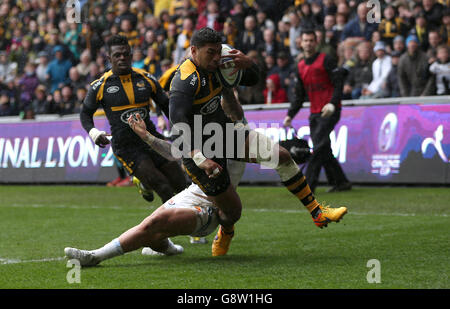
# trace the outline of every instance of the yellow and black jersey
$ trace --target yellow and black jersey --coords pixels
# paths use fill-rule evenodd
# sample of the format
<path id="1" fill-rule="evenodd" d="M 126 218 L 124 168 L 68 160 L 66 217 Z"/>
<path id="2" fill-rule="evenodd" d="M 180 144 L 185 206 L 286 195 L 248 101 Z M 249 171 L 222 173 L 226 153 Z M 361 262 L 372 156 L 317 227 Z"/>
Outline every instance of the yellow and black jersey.
<path id="1" fill-rule="evenodd" d="M 201 123 L 195 123 L 195 126 L 201 125 L 202 129 L 207 123 L 216 123 L 225 128 L 226 123 L 231 121 L 224 112 L 221 105 L 221 97 L 223 87 L 216 73 L 203 70 L 197 67 L 191 58 L 188 58 L 179 65 L 173 78 L 170 84 L 169 101 L 169 112 L 171 124 L 184 123 L 190 126 L 191 130 L 191 145 L 194 145 L 194 140 L 200 138 L 200 136 L 194 136 L 194 119 L 201 119 Z M 255 63 L 249 68 L 244 71 L 239 85 L 250 86 L 257 84 L 259 76 L 259 70 Z M 206 141 L 211 134 L 205 134 L 202 131 L 202 142 Z"/>
<path id="2" fill-rule="evenodd" d="M 125 145 L 138 145 L 144 143 L 129 127 L 127 121 L 128 117 L 133 113 L 139 113 L 144 120 L 147 126 L 147 130 L 153 133 L 157 133 L 156 129 L 150 118 L 150 111 L 154 108 L 152 104 L 152 99 L 157 105 L 168 116 L 168 97 L 158 82 L 152 75 L 145 71 L 137 68 L 132 68 L 132 73 L 125 75 L 116 75 L 111 70 L 107 72 L 97 80 L 91 83 L 90 87 L 86 96 L 80 116 L 81 122 L 85 130 L 89 132 L 94 126 L 92 118 L 93 113 L 100 107 L 102 107 L 109 122 L 111 130 L 113 148 Z"/>
<path id="3" fill-rule="evenodd" d="M 169 91 L 171 82 L 175 74 L 178 67 L 178 65 L 175 65 L 170 68 L 166 70 L 158 80 L 161 86 L 165 91 Z"/>

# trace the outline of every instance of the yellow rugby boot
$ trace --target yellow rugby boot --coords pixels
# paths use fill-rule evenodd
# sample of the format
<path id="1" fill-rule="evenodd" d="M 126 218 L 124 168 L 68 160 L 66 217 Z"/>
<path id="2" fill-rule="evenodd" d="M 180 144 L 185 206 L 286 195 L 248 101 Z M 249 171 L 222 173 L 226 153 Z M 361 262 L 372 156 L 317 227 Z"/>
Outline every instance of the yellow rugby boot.
<path id="1" fill-rule="evenodd" d="M 133 176 L 133 183 L 138 189 L 139 194 L 142 195 L 143 198 L 149 202 L 152 202 L 154 199 L 154 195 L 152 190 L 149 190 L 145 188 L 144 187 L 138 178 Z"/>
<path id="2" fill-rule="evenodd" d="M 335 222 L 339 222 L 347 212 L 347 207 L 332 208 L 328 206 L 324 206 L 320 205 L 312 212 L 312 218 L 316 226 L 321 227 L 319 228 L 327 227 L 328 223 Z"/>
<path id="3" fill-rule="evenodd" d="M 222 226 L 220 226 L 212 244 L 212 256 L 220 256 L 224 255 L 228 252 L 231 241 L 234 235 L 234 226 L 233 228 L 233 232 L 229 233 L 223 231 Z"/>

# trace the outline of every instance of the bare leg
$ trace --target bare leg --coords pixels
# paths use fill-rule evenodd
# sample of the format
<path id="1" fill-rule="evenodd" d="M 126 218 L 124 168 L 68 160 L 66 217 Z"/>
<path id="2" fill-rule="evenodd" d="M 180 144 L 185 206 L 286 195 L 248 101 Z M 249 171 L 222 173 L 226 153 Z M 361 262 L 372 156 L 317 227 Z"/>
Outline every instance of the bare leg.
<path id="1" fill-rule="evenodd" d="M 168 246 L 167 238 L 179 235 L 188 235 L 194 232 L 197 224 L 197 215 L 192 209 L 166 209 L 162 207 L 158 209 L 151 215 L 146 218 L 138 225 L 123 233 L 119 238 L 120 243 L 124 253 L 136 250 L 142 247 L 148 246 L 149 247 L 156 251 L 163 252 Z"/>

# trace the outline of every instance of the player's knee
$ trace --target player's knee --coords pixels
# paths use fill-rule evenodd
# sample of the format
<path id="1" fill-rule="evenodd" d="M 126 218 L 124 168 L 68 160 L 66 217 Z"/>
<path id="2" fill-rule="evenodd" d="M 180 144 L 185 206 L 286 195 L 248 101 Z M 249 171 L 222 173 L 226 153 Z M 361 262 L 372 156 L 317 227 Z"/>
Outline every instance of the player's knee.
<path id="1" fill-rule="evenodd" d="M 152 235 L 161 233 L 164 229 L 167 224 L 168 220 L 167 216 L 162 214 L 158 214 L 151 217 L 147 220 L 141 223 L 140 228 L 142 232 L 148 235 Z"/>
<path id="2" fill-rule="evenodd" d="M 279 149 L 278 153 L 279 159 L 279 163 L 282 164 L 288 162 L 288 161 L 292 160 L 292 158 L 288 150 L 283 147 L 280 146 Z"/>

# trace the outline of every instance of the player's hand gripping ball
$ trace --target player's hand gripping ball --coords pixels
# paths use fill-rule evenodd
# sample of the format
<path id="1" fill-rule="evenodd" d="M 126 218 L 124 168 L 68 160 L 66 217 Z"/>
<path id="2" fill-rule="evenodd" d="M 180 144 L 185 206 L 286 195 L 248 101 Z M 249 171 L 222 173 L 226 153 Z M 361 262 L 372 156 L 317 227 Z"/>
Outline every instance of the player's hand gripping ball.
<path id="1" fill-rule="evenodd" d="M 230 55 L 230 51 L 234 49 L 230 45 L 222 44 L 221 58 L 220 62 L 220 66 L 217 72 L 219 78 L 221 82 L 224 87 L 231 88 L 236 87 L 239 83 L 241 79 L 243 74 L 242 70 L 236 70 L 234 61 L 232 57 L 226 57 Z"/>

